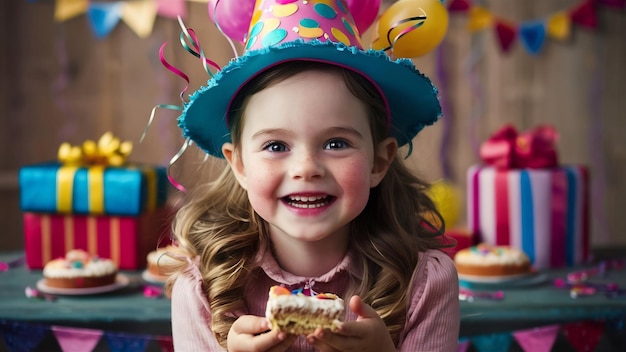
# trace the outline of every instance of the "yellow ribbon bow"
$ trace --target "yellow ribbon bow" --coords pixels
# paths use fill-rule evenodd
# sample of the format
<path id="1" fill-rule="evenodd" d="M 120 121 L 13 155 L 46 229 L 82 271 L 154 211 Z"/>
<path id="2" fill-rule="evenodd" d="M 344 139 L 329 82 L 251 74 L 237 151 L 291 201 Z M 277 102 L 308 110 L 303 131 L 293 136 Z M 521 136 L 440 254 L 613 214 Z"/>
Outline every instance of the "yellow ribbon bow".
<path id="1" fill-rule="evenodd" d="M 58 152 L 58 160 L 64 164 L 69 166 L 88 165 L 117 166 L 121 166 L 125 164 L 127 158 L 132 151 L 132 142 L 128 141 L 121 142 L 119 138 L 114 137 L 111 132 L 106 132 L 100 138 L 97 143 L 91 140 L 85 141 L 82 146 L 73 146 L 69 143 L 65 142 L 60 145 Z"/>

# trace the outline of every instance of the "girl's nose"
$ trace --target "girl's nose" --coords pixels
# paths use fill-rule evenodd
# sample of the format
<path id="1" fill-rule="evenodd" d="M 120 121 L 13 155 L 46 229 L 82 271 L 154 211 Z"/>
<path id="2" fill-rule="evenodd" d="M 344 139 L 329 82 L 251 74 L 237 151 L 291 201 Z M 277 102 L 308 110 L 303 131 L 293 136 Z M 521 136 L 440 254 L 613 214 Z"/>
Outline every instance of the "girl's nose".
<path id="1" fill-rule="evenodd" d="M 325 173 L 323 165 L 315 154 L 311 152 L 301 152 L 297 157 L 293 158 L 292 162 L 290 166 L 290 176 L 295 179 L 305 179 L 305 180 L 322 177 Z"/>

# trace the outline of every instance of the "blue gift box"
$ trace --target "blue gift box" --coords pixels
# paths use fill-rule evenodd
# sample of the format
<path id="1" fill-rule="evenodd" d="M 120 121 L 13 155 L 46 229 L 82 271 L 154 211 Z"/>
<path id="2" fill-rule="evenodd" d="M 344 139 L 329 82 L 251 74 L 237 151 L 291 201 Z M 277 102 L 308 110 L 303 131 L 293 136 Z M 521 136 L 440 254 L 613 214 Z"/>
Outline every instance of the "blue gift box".
<path id="1" fill-rule="evenodd" d="M 22 211 L 27 212 L 121 215 L 138 215 L 144 211 L 153 210 L 164 204 L 167 198 L 169 184 L 165 167 L 157 166 L 136 166 L 132 165 L 120 167 L 87 166 L 83 167 L 65 166 L 58 162 L 49 162 L 25 166 L 20 169 L 19 177 L 20 187 L 20 203 Z"/>

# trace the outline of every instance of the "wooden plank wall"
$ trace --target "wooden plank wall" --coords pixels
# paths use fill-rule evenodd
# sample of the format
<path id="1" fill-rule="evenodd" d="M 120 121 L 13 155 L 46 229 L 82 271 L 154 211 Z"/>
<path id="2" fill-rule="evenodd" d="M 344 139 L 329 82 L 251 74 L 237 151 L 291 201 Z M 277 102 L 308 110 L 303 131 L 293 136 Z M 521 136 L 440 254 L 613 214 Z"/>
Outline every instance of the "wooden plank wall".
<path id="1" fill-rule="evenodd" d="M 624 83 L 626 79 L 626 18 L 623 11 L 598 7 L 599 30 L 595 31 L 574 27 L 572 38 L 564 43 L 548 40 L 539 55 L 529 55 L 518 41 L 508 55 L 501 52 L 491 30 L 472 35 L 467 29 L 468 15 L 452 13 L 448 33 L 441 47 L 441 57 L 434 53 L 415 59 L 416 64 L 442 88 L 442 96 L 448 103 L 447 120 L 425 130 L 415 139 L 413 155 L 407 160 L 418 174 L 431 181 L 444 177 L 441 148 L 447 150 L 445 158 L 450 167 L 449 177 L 461 194 L 465 194 L 465 171 L 478 160 L 475 148 L 491 133 L 506 123 L 513 123 L 522 131 L 544 122 L 554 124 L 561 134 L 558 146 L 562 163 L 588 164 L 592 177 L 592 243 L 598 247 L 626 243 L 626 218 L 622 215 L 626 206 L 626 156 Z M 173 112 L 161 109 L 145 141 L 138 142 L 151 110 L 157 104 L 177 104 L 185 82 L 163 68 L 158 59 L 158 47 L 167 40 L 166 56 L 170 63 L 180 68 L 192 78 L 189 92 L 205 82 L 207 77 L 198 60 L 185 52 L 178 43 L 179 26 L 175 20 L 159 17 L 150 38 L 140 39 L 122 22 L 104 39 L 95 39 L 84 15 L 60 24 L 53 21 L 54 1 L 28 2 L 24 0 L 0 1 L 0 75 L 0 187 L 0 223 L 4 231 L 0 238 L 0 249 L 19 248 L 23 245 L 18 195 L 17 173 L 21 165 L 54 159 L 59 144 L 65 140 L 77 145 L 87 138 L 96 139 L 107 130 L 124 139 L 134 141 L 133 161 L 167 165 L 182 143 Z M 542 18 L 576 5 L 580 0 L 490 0 L 480 2 L 493 13 L 516 22 Z M 206 5 L 189 2 L 185 24 L 197 30 L 206 55 L 220 64 L 225 64 L 233 52 L 207 19 Z M 173 175 L 182 183 L 189 186 L 199 178 L 210 178 L 222 163 L 205 160 L 196 149 L 188 151 L 172 168 Z M 363 37 L 372 38 L 370 31 Z"/>

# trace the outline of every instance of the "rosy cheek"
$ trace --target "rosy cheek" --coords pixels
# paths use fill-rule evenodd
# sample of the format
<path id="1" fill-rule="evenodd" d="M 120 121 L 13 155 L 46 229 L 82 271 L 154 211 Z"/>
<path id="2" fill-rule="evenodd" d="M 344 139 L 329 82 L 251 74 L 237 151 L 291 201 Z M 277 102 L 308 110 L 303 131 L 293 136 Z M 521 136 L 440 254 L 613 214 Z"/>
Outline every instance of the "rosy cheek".
<path id="1" fill-rule="evenodd" d="M 368 166 L 364 163 L 355 162 L 342 165 L 343 171 L 338 181 L 341 184 L 344 191 L 352 193 L 353 196 L 362 194 L 365 199 L 368 199 L 369 193 L 364 191 L 369 190 L 369 171 Z"/>
<path id="2" fill-rule="evenodd" d="M 254 174 L 248 177 L 248 196 L 253 206 L 264 202 L 265 201 L 274 201 L 276 196 L 275 194 L 277 186 L 277 179 L 271 170 L 260 168 Z"/>

